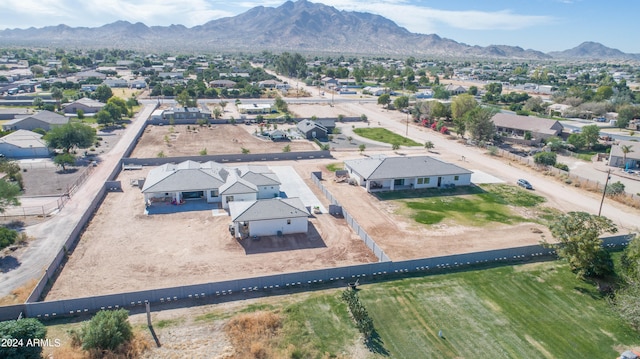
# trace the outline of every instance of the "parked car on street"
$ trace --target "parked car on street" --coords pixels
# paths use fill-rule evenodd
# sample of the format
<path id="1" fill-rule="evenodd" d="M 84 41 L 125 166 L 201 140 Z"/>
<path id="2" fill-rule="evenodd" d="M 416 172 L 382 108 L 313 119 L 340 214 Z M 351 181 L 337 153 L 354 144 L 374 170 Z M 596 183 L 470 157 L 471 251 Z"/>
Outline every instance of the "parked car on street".
<path id="1" fill-rule="evenodd" d="M 527 180 L 523 179 L 518 179 L 517 182 L 518 185 L 526 189 L 530 189 L 529 190 L 533 189 L 533 187 Z"/>

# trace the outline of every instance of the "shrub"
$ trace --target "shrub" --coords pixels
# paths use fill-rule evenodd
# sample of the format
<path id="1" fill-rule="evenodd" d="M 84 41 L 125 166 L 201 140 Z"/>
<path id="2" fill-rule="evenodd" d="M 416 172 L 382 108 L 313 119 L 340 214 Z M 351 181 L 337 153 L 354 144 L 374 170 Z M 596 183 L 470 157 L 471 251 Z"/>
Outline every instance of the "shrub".
<path id="1" fill-rule="evenodd" d="M 342 298 L 347 304 L 359 331 L 364 335 L 366 340 L 370 339 L 374 332 L 374 327 L 373 322 L 369 315 L 367 310 L 359 299 L 358 295 L 356 290 L 347 289 L 342 293 Z"/>
<path id="2" fill-rule="evenodd" d="M 562 170 L 569 172 L 569 166 L 563 163 L 557 163 L 553 165 L 554 167 L 559 169 Z"/>
<path id="3" fill-rule="evenodd" d="M 97 349 L 102 350 L 114 350 L 123 344 L 131 340 L 133 337 L 132 327 L 128 321 L 128 312 L 123 309 L 112 311 L 100 311 L 82 328 L 82 348 L 85 350 Z"/>
<path id="4" fill-rule="evenodd" d="M 45 339 L 47 331 L 45 326 L 36 319 L 31 318 L 17 320 L 0 322 L 0 337 L 4 340 L 14 339 L 18 345 L 0 346 L 0 357 L 5 358 L 41 358 L 42 346 L 36 345 L 28 345 L 29 341 L 33 342 L 34 339 Z"/>
<path id="5" fill-rule="evenodd" d="M 16 240 L 18 236 L 18 232 L 14 230 L 3 227 L 0 227 L 0 249 L 7 247 L 15 243 Z"/>
<path id="6" fill-rule="evenodd" d="M 554 152 L 540 152 L 534 155 L 534 161 L 536 164 L 547 165 L 552 166 L 556 164 L 557 156 L 558 155 Z"/>
<path id="7" fill-rule="evenodd" d="M 625 185 L 619 181 L 616 182 L 608 185 L 607 184 L 606 190 L 606 194 L 609 196 L 613 196 L 618 195 L 624 193 L 625 189 Z"/>

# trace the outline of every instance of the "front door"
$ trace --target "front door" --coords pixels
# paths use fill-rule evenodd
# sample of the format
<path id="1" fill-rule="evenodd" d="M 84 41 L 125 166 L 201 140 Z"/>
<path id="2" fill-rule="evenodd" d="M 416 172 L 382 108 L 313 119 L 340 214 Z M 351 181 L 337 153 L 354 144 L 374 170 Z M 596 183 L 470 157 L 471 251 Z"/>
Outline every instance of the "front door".
<path id="1" fill-rule="evenodd" d="M 442 177 L 438 177 L 437 186 L 437 187 L 441 187 Z"/>

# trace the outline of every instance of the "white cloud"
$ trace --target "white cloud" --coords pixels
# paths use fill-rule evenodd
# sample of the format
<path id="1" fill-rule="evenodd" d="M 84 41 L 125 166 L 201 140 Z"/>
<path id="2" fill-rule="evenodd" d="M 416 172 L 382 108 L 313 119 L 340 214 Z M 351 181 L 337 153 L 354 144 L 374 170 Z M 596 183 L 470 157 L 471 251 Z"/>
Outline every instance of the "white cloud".
<path id="1" fill-rule="evenodd" d="M 406 27 L 409 31 L 421 33 L 436 33 L 439 25 L 445 25 L 455 28 L 467 30 L 517 30 L 551 22 L 555 19 L 548 16 L 522 15 L 514 13 L 510 10 L 494 11 L 495 12 L 472 10 L 457 11 L 447 10 L 441 10 L 413 5 L 403 0 L 373 0 L 369 1 L 351 0 L 322 0 L 326 4 L 344 10 L 369 12 L 387 17 L 401 26 Z"/>

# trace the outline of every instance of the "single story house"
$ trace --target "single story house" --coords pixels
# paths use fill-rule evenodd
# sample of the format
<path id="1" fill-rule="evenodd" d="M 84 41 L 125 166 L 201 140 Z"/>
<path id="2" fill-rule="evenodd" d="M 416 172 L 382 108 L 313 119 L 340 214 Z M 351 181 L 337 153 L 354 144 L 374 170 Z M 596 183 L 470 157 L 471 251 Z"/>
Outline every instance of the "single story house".
<path id="1" fill-rule="evenodd" d="M 263 103 L 259 104 L 253 103 L 255 104 L 238 104 L 237 107 L 238 111 L 242 114 L 266 114 L 276 112 L 276 109 L 274 104 Z"/>
<path id="2" fill-rule="evenodd" d="M 0 108 L 0 120 L 11 120 L 13 119 L 27 116 L 32 113 L 32 109 L 22 108 Z"/>
<path id="3" fill-rule="evenodd" d="M 572 106 L 564 104 L 559 104 L 555 103 L 550 105 L 549 105 L 546 110 L 549 116 L 556 114 L 562 117 L 566 117 L 565 116 L 568 110 L 572 108 Z"/>
<path id="4" fill-rule="evenodd" d="M 221 203 L 223 208 L 228 208 L 229 203 L 235 201 L 252 201 L 261 199 L 278 197 L 280 190 L 280 183 L 276 175 L 265 166 L 252 166 L 228 167 L 212 161 L 201 163 L 193 161 L 185 161 L 178 164 L 165 164 L 150 170 L 145 180 L 142 190 L 147 207 L 155 202 L 168 202 L 178 204 L 186 200 L 204 200 L 209 203 Z"/>
<path id="5" fill-rule="evenodd" d="M 631 169 L 638 169 L 640 166 L 640 143 L 632 141 L 627 141 L 621 140 L 616 144 L 611 147 L 608 165 L 610 166 L 617 167 L 621 167 Z M 623 146 L 629 146 L 630 151 L 625 155 L 623 151 Z"/>
<path id="6" fill-rule="evenodd" d="M 503 133 L 509 136 L 516 136 L 523 137 L 526 132 L 530 132 L 533 138 L 538 142 L 542 139 L 560 135 L 563 129 L 562 125 L 559 121 L 555 120 L 531 116 L 525 116 L 499 112 L 492 117 L 495 126 L 498 133 Z"/>
<path id="7" fill-rule="evenodd" d="M 233 88 L 236 84 L 236 82 L 234 81 L 223 79 L 219 79 L 221 80 L 214 80 L 209 82 L 209 87 L 214 88 Z"/>
<path id="8" fill-rule="evenodd" d="M 134 89 L 145 89 L 147 86 L 147 84 L 145 80 L 137 79 L 139 80 L 134 80 L 130 82 L 129 83 L 129 88 Z"/>
<path id="9" fill-rule="evenodd" d="M 195 107 L 174 107 L 166 110 L 163 110 L 161 116 L 167 123 L 172 120 L 183 120 L 179 122 L 187 123 L 183 121 L 186 120 L 191 120 L 194 124 L 196 120 L 203 119 L 211 119 L 211 112 L 207 110 L 203 110 L 199 108 Z"/>
<path id="10" fill-rule="evenodd" d="M 111 88 L 128 88 L 129 86 L 128 81 L 124 79 L 112 78 L 110 78 L 103 81 L 103 84 L 108 86 Z"/>
<path id="11" fill-rule="evenodd" d="M 276 80 L 264 80 L 259 82 L 258 83 L 258 87 L 261 88 L 275 88 L 282 83 Z"/>
<path id="12" fill-rule="evenodd" d="M 105 105 L 104 103 L 85 97 L 65 105 L 63 111 L 64 113 L 73 114 L 77 113 L 78 110 L 82 110 L 86 114 L 93 114 L 99 112 Z"/>
<path id="13" fill-rule="evenodd" d="M 82 80 L 86 80 L 90 78 L 102 79 L 103 81 L 107 77 L 104 73 L 93 70 L 90 70 L 86 71 L 78 72 L 73 75 L 76 79 L 80 81 Z"/>
<path id="14" fill-rule="evenodd" d="M 401 190 L 445 187 L 450 185 L 461 186 L 467 186 L 471 184 L 471 171 L 455 165 L 427 156 L 417 156 L 387 157 L 383 155 L 378 157 L 370 157 L 345 161 L 345 168 L 348 172 L 350 178 L 356 181 L 358 185 L 365 187 L 368 192 Z"/>
<path id="15" fill-rule="evenodd" d="M 269 135 L 269 136 L 272 141 L 276 141 L 283 140 L 287 139 L 287 133 L 281 130 L 277 129 L 275 130 L 270 132 Z"/>
<path id="16" fill-rule="evenodd" d="M 317 139 L 322 139 L 327 138 L 328 133 L 328 129 L 322 125 L 316 122 L 311 120 L 303 119 L 297 123 L 297 129 L 301 132 L 303 136 L 309 140 Z"/>
<path id="17" fill-rule="evenodd" d="M 307 233 L 308 229 L 308 220 L 309 212 L 302 202 L 299 198 L 276 198 L 263 200 L 230 203 L 229 210 L 232 221 L 232 226 L 236 238 L 244 238 L 258 236 L 269 236 L 299 233 Z"/>
<path id="18" fill-rule="evenodd" d="M 466 93 L 468 91 L 465 87 L 458 85 L 450 84 L 445 87 L 445 90 L 451 94 L 452 95 L 457 95 Z"/>
<path id="19" fill-rule="evenodd" d="M 27 130 L 18 130 L 0 138 L 0 154 L 9 158 L 45 158 L 50 156 L 50 152 L 45 141 L 42 139 L 43 135 Z"/>
<path id="20" fill-rule="evenodd" d="M 322 119 L 316 119 L 315 122 L 321 125 L 327 129 L 327 134 L 332 134 L 336 126 L 336 122 L 335 119 L 328 118 L 324 118 Z"/>
<path id="21" fill-rule="evenodd" d="M 57 126 L 60 126 L 68 123 L 69 119 L 66 117 L 50 111 L 44 110 L 35 114 L 24 117 L 13 119 L 2 124 L 3 130 L 15 130 L 22 129 L 31 131 L 38 128 L 48 131 Z"/>

